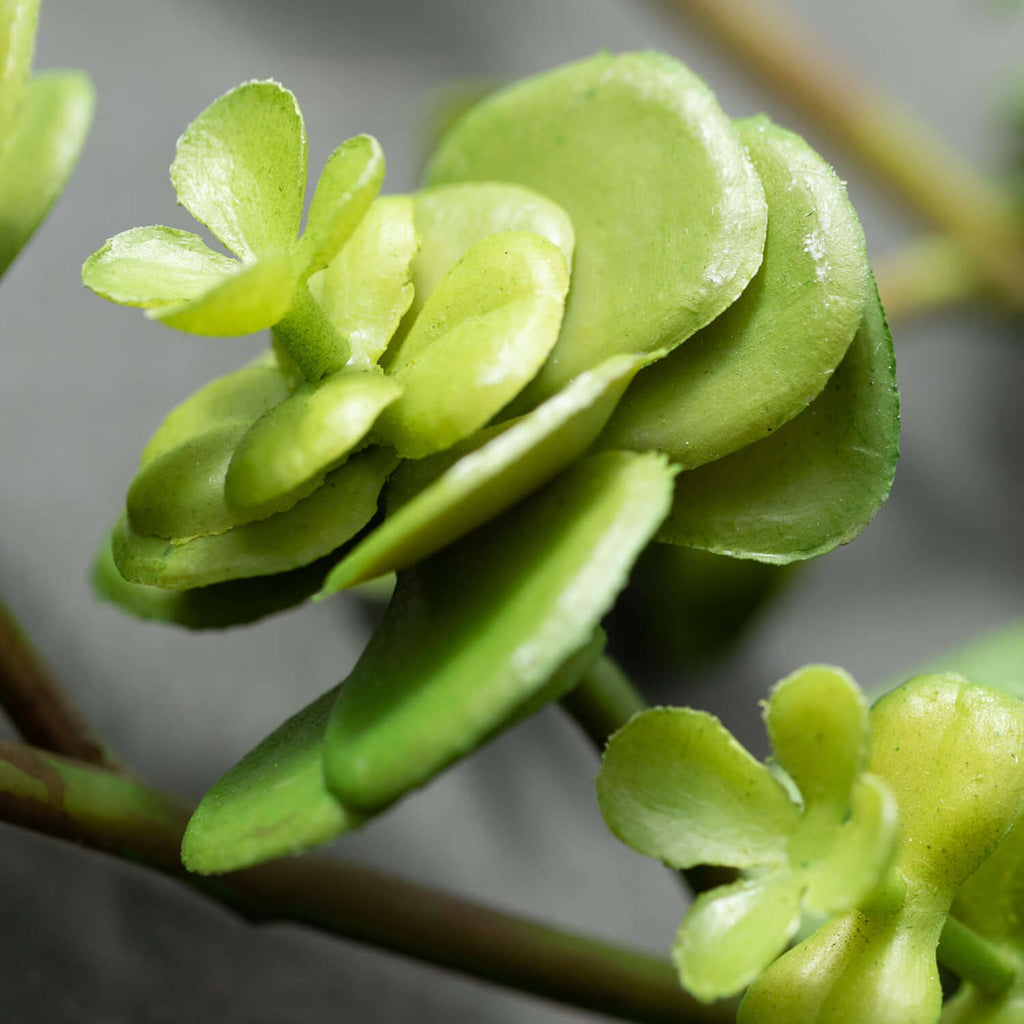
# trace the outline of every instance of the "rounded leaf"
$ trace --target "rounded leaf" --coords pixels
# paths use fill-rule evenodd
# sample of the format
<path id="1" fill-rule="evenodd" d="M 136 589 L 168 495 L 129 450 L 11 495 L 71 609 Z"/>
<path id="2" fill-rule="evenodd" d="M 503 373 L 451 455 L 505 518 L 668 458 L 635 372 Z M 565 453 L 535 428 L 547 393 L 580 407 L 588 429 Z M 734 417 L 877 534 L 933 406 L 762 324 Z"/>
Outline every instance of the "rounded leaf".
<path id="1" fill-rule="evenodd" d="M 268 328 L 281 320 L 290 309 L 295 289 L 295 277 L 291 259 L 285 255 L 277 255 L 246 265 L 234 265 L 233 272 L 193 299 L 157 306 L 147 310 L 147 316 L 160 321 L 166 325 L 190 333 L 221 337 L 245 335 Z"/>
<path id="2" fill-rule="evenodd" d="M 578 464 L 515 509 L 403 574 L 384 619 L 340 693 L 328 725 L 325 765 L 329 787 L 347 806 L 376 810 L 393 802 L 506 725 L 543 689 L 559 666 L 588 643 L 626 579 L 635 556 L 649 539 L 666 508 L 673 471 L 662 457 L 609 453 Z"/>
<path id="3" fill-rule="evenodd" d="M 31 77 L 22 94 L 19 111 L 11 130 L 0 129 L 0 275 L 5 270 L 39 225 L 62 190 L 78 158 L 92 120 L 95 98 L 91 81 L 84 74 L 76 72 L 52 72 Z M 0 95 L 8 87 L 0 84 Z"/>
<path id="4" fill-rule="evenodd" d="M 659 539 L 733 556 L 780 564 L 815 557 L 855 538 L 884 503 L 892 484 L 898 454 L 899 406 L 892 342 L 877 295 L 873 293 L 857 336 L 823 392 L 805 411 L 765 439 L 717 461 L 679 475 L 672 513 L 659 533 Z"/>
<path id="5" fill-rule="evenodd" d="M 558 395 L 482 440 L 476 435 L 463 445 L 427 459 L 404 463 L 397 472 L 418 479 L 424 474 L 431 480 L 349 553 L 327 578 L 325 592 L 333 592 L 418 562 L 506 510 L 572 463 L 594 440 L 641 362 L 637 357 L 620 356 L 580 375 Z M 403 488 L 403 481 L 393 481 L 388 492 Z"/>
<path id="6" fill-rule="evenodd" d="M 377 363 L 410 306 L 413 296 L 411 264 L 419 245 L 414 220 L 412 199 L 404 195 L 376 198 L 342 249 L 326 268 L 309 279 L 309 289 L 340 336 L 347 339 L 351 347 L 349 366 L 367 368 Z"/>
<path id="7" fill-rule="evenodd" d="M 239 270 L 237 262 L 211 250 L 196 234 L 162 226 L 133 228 L 110 239 L 87 259 L 82 269 L 82 282 L 101 297 L 120 304 L 145 308 L 157 307 L 196 299 L 214 288 Z"/>
<path id="8" fill-rule="evenodd" d="M 170 544 L 159 538 L 139 535 L 123 520 L 115 529 L 113 545 L 116 565 L 128 581 L 174 589 L 185 590 L 242 578 L 271 575 L 306 566 L 340 547 L 362 529 L 376 513 L 379 493 L 396 460 L 387 451 L 371 450 L 354 457 L 327 477 L 319 488 L 284 513 L 211 536 L 198 537 L 186 543 Z"/>
<path id="9" fill-rule="evenodd" d="M 735 123 L 765 190 L 768 207 L 767 234 L 761 268 L 734 304 L 671 355 L 645 370 L 630 388 L 607 429 L 603 442 L 608 447 L 664 451 L 685 469 L 692 469 L 766 437 L 804 409 L 821 391 L 851 343 L 860 322 L 868 294 L 869 274 L 863 231 L 843 185 L 822 158 L 801 138 L 772 124 L 764 115 Z"/>
<path id="10" fill-rule="evenodd" d="M 400 386 L 379 372 L 342 371 L 320 381 L 303 385 L 285 400 L 268 411 L 249 428 L 236 447 L 227 470 L 223 491 L 228 506 L 259 519 L 289 506 L 313 484 L 342 462 L 367 433 L 383 409 L 400 395 Z"/>
<path id="11" fill-rule="evenodd" d="M 609 740 L 597 781 L 598 802 L 607 825 L 627 846 L 679 869 L 708 864 L 742 868 L 785 863 L 788 839 L 799 821 L 799 810 L 766 766 L 754 758 L 712 714 L 688 708 L 657 708 L 640 713 Z"/>
<path id="12" fill-rule="evenodd" d="M 783 871 L 717 888 L 699 895 L 684 919 L 673 949 L 673 955 L 683 986 L 699 999 L 708 1002 L 740 992 L 785 950 L 800 923 L 800 885 L 788 872 Z"/>
<path id="13" fill-rule="evenodd" d="M 451 446 L 481 428 L 511 400 L 536 373 L 557 339 L 569 279 L 564 257 L 558 248 L 541 236 L 524 232 L 503 232 L 489 236 L 474 246 L 435 289 L 389 365 L 389 372 L 403 388 L 402 396 L 384 412 L 376 432 L 382 442 L 393 445 L 403 457 L 418 458 Z"/>
<path id="14" fill-rule="evenodd" d="M 5 0 L 0 6 L 0 152 L 2 150 L 21 101 L 23 85 L 31 67 L 40 5 L 40 0 Z"/>
<path id="15" fill-rule="evenodd" d="M 360 135 L 349 139 L 334 150 L 323 169 L 311 202 L 306 227 L 296 252 L 296 263 L 301 269 L 303 279 L 324 268 L 339 252 L 357 227 L 380 188 L 385 172 L 384 154 L 377 140 L 368 135 Z"/>
<path id="16" fill-rule="evenodd" d="M 179 138 L 170 176 L 181 203 L 236 255 L 248 260 L 288 250 L 296 241 L 301 220 L 307 169 L 307 148 L 304 123 L 294 95 L 278 83 L 269 81 L 250 81 L 229 91 L 204 110 Z"/>
<path id="17" fill-rule="evenodd" d="M 494 180 L 519 183 L 551 198 L 567 210 L 577 237 L 573 286 L 559 343 L 530 393 L 535 400 L 554 393 L 576 374 L 613 354 L 671 349 L 719 315 L 740 295 L 761 262 L 766 219 L 763 189 L 736 134 L 707 86 L 676 60 L 658 53 L 601 54 L 521 82 L 490 96 L 464 115 L 444 137 L 428 169 L 429 184 Z"/>

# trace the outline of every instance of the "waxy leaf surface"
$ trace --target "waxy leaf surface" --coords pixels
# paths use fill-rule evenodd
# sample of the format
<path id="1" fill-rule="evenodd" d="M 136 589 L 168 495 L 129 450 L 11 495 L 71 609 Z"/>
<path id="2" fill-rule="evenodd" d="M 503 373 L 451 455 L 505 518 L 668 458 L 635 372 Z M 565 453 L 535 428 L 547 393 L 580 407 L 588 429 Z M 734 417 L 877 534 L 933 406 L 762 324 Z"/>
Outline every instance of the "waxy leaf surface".
<path id="1" fill-rule="evenodd" d="M 252 81 L 236 87 L 210 105 L 191 123 L 179 140 L 170 176 L 181 203 L 230 250 L 245 261 L 288 250 L 298 238 L 307 172 L 307 146 L 303 120 L 294 95 L 274 81 Z"/>
<path id="2" fill-rule="evenodd" d="M 649 352 L 674 347 L 716 317 L 737 298 L 761 263 L 766 217 L 763 189 L 738 137 L 708 88 L 682 65 L 661 53 L 603 54 L 547 72 L 492 95 L 459 120 L 442 141 L 428 169 L 428 184 L 494 180 L 519 183 L 555 200 L 568 212 L 577 238 L 573 285 L 558 346 L 529 393 L 536 401 L 553 393 L 579 372 L 618 352 Z"/>
<path id="3" fill-rule="evenodd" d="M 892 343 L 880 304 L 875 296 L 868 302 L 863 322 L 844 359 L 821 394 L 803 413 L 760 442 L 678 477 L 673 510 L 657 538 L 728 555 L 782 564 L 822 554 L 857 537 L 888 496 L 898 455 L 899 407 Z"/>
<path id="4" fill-rule="evenodd" d="M 403 388 L 403 394 L 383 413 L 375 434 L 381 442 L 393 445 L 402 456 L 417 458 L 443 450 L 481 428 L 511 400 L 534 375 L 556 342 L 569 280 L 562 251 L 541 236 L 526 232 L 494 233 L 475 245 L 435 289 L 387 369 Z"/>
<path id="5" fill-rule="evenodd" d="M 664 451 L 685 469 L 692 469 L 764 438 L 802 411 L 821 391 L 850 344 L 861 321 L 870 283 L 862 228 L 843 186 L 831 169 L 803 140 L 760 116 L 735 124 L 766 190 L 768 221 L 763 263 L 753 279 L 735 303 L 681 347 L 640 374 L 617 409 L 602 440 L 606 447 Z"/>
<path id="6" fill-rule="evenodd" d="M 419 244 L 414 221 L 414 207 L 411 197 L 389 196 L 376 199 L 369 207 L 365 216 L 341 250 L 325 269 L 310 278 L 308 287 L 339 335 L 347 339 L 351 347 L 349 365 L 364 369 L 377 364 L 413 300 L 412 263 Z"/>
<path id="7" fill-rule="evenodd" d="M 190 589 L 234 579 L 283 572 L 304 566 L 340 547 L 366 525 L 376 512 L 379 492 L 396 461 L 391 453 L 377 448 L 354 457 L 326 478 L 323 485 L 291 508 L 268 519 L 241 526 L 216 535 L 199 537 L 182 544 L 134 532 L 124 519 L 114 530 L 114 553 L 117 567 L 128 581 L 176 589 Z"/>
<path id="8" fill-rule="evenodd" d="M 673 471 L 661 456 L 609 453 L 580 462 L 517 508 L 401 575 L 387 614 L 341 692 L 328 725 L 325 761 L 329 788 L 349 807 L 380 810 L 423 782 L 501 727 L 546 684 L 557 667 L 585 644 L 625 581 L 630 566 L 666 511 Z"/>
<path id="9" fill-rule="evenodd" d="M 22 97 L 22 90 L 32 62 L 39 11 L 40 0 L 5 0 L 0 6 L 0 151 L 2 151 Z"/>
<path id="10" fill-rule="evenodd" d="M 88 77 L 76 72 L 52 72 L 34 76 L 22 92 L 19 110 L 12 126 L 0 138 L 0 275 L 5 270 L 41 222 L 62 190 L 78 157 L 91 123 L 94 104 L 94 91 Z M 0 95 L 9 86 L 0 78 Z M 0 126 L 4 120 L 0 110 Z"/>
<path id="11" fill-rule="evenodd" d="M 396 472 L 416 480 L 425 475 L 429 481 L 346 556 L 326 580 L 325 592 L 332 592 L 418 562 L 506 510 L 576 460 L 593 442 L 642 360 L 636 357 L 620 355 L 579 376 L 559 394 L 493 433 L 485 430 L 483 443 L 475 436 L 457 448 L 426 459 L 403 463 Z M 402 489 L 404 481 L 398 479 L 389 490 Z"/>

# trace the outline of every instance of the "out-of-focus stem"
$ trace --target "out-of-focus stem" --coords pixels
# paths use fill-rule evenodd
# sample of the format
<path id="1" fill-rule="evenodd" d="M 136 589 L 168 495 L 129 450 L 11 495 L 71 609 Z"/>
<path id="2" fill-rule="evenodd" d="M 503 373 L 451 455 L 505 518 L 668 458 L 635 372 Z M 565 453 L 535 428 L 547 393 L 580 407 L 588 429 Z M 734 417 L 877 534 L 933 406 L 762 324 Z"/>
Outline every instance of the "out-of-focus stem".
<path id="1" fill-rule="evenodd" d="M 83 761 L 110 769 L 121 770 L 121 766 L 107 746 L 86 721 L 44 663 L 9 611 L 0 602 L 0 704 L 21 736 L 31 744 Z"/>
<path id="2" fill-rule="evenodd" d="M 875 269 L 882 300 L 890 320 L 909 317 L 966 302 L 984 294 L 986 282 L 975 263 L 955 240 L 947 236 L 936 235 L 925 237 L 903 247 L 884 257 L 876 263 Z"/>
<path id="3" fill-rule="evenodd" d="M 1003 993 L 1014 981 L 1018 969 L 1013 959 L 956 918 L 948 917 L 943 928 L 937 950 L 937 960 L 986 995 L 995 997 Z"/>
<path id="4" fill-rule="evenodd" d="M 576 1007 L 650 1024 L 722 1024 L 733 1019 L 734 1005 L 705 1006 L 680 989 L 676 972 L 667 961 L 541 925 L 360 866 L 318 857 L 288 858 L 213 879 L 187 875 L 179 861 L 180 842 L 190 812 L 179 802 L 132 779 L 17 744 L 0 742 L 0 819 L 121 856 L 179 878 L 217 898 L 254 920 L 291 920 Z"/>
<path id="5" fill-rule="evenodd" d="M 1001 187 L 957 154 L 900 105 L 857 76 L 834 51 L 775 0 L 659 0 L 662 5 L 697 19 L 766 79 L 788 100 L 818 121 L 822 127 L 840 140 L 939 228 L 951 235 L 973 260 L 992 291 L 1016 308 L 1024 308 L 1024 228 L 1015 204 Z"/>

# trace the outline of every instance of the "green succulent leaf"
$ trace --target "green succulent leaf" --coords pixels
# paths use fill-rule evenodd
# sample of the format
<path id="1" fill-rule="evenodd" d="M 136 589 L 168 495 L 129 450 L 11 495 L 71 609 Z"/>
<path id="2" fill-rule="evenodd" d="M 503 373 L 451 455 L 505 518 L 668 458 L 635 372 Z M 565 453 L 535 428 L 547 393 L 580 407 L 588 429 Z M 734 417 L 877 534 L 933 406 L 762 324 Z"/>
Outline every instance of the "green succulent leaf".
<path id="1" fill-rule="evenodd" d="M 526 232 L 503 232 L 491 235 L 473 246 L 435 289 L 389 366 L 389 372 L 403 388 L 402 396 L 382 414 L 376 433 L 382 442 L 392 444 L 403 457 L 417 458 L 445 449 L 480 429 L 514 397 L 541 366 L 557 339 L 569 279 L 564 257 L 557 247 L 541 236 Z"/>
<path id="2" fill-rule="evenodd" d="M 395 474 L 419 479 L 424 475 L 430 480 L 371 533 L 332 571 L 325 584 L 325 592 L 333 592 L 418 562 L 503 512 L 574 462 L 596 437 L 628 383 L 641 365 L 641 358 L 620 355 L 579 376 L 559 394 L 522 417 L 436 456 L 403 464 Z M 388 491 L 409 486 L 405 481 L 394 479 Z"/>
<path id="3" fill-rule="evenodd" d="M 662 457 L 609 453 L 580 462 L 517 508 L 402 575 L 385 618 L 339 695 L 326 732 L 325 764 L 329 787 L 344 804 L 364 810 L 381 809 L 425 781 L 503 726 L 542 689 L 560 664 L 586 644 L 624 582 L 635 556 L 653 532 L 667 506 L 673 471 Z"/>
<path id="4" fill-rule="evenodd" d="M 751 985 L 741 1003 L 737 1018 L 738 1024 L 850 1024 L 855 1021 L 876 1024 L 935 1024 L 940 1014 L 942 995 L 934 954 L 943 916 L 923 915 L 910 903 L 897 914 L 870 915 L 855 910 L 838 917 L 777 960 Z"/>
<path id="5" fill-rule="evenodd" d="M 368 432 L 383 409 L 402 393 L 399 385 L 379 371 L 341 371 L 318 382 L 305 384 L 262 416 L 241 438 L 231 457 L 224 483 L 224 495 L 227 506 L 258 518 L 287 508 L 345 459 Z"/>
<path id="6" fill-rule="evenodd" d="M 303 120 L 293 93 L 274 81 L 252 81 L 234 88 L 213 103 L 191 123 L 179 140 L 170 175 L 181 203 L 236 255 L 247 261 L 288 251 L 299 236 L 307 170 L 307 146 Z"/>
<path id="7" fill-rule="evenodd" d="M 110 239 L 87 259 L 82 270 L 82 282 L 97 294 L 119 304 L 148 308 L 195 300 L 239 270 L 237 262 L 212 250 L 194 233 L 162 226 L 132 228 Z"/>
<path id="8" fill-rule="evenodd" d="M 617 352 L 651 352 L 675 346 L 715 318 L 739 296 L 761 263 L 766 219 L 763 189 L 736 133 L 706 86 L 676 60 L 657 53 L 603 54 L 547 72 L 493 94 L 460 119 L 442 141 L 427 171 L 429 184 L 492 180 L 518 183 L 544 194 L 565 208 L 575 230 L 577 245 L 573 286 L 558 346 L 529 392 L 534 401 L 553 394 L 578 373 Z"/>
<path id="9" fill-rule="evenodd" d="M 609 741 L 597 782 L 598 803 L 607 825 L 624 843 L 641 853 L 680 869 L 705 864 L 751 867 L 785 863 L 788 839 L 798 824 L 799 810 L 770 771 L 746 751 L 713 715 L 688 708 L 658 708 L 638 714 Z"/>
<path id="10" fill-rule="evenodd" d="M 176 329 L 195 334 L 223 337 L 243 335 L 266 329 L 281 320 L 292 305 L 295 288 L 295 276 L 291 258 L 280 253 L 247 265 L 233 264 L 233 272 L 193 299 L 156 306 L 146 310 L 146 315 Z"/>
<path id="11" fill-rule="evenodd" d="M 22 88 L 31 68 L 40 4 L 40 0 L 4 0 L 0 5 L 0 151 L 4 146 L 8 133 L 15 119 L 22 96 Z"/>
<path id="12" fill-rule="evenodd" d="M 679 474 L 673 510 L 657 538 L 726 555 L 782 564 L 817 556 L 855 538 L 879 509 L 890 491 L 898 453 L 899 405 L 891 337 L 876 293 L 868 303 L 858 335 L 822 393 L 804 412 L 765 439 L 710 464 Z"/>
<path id="13" fill-rule="evenodd" d="M 351 347 L 349 366 L 365 369 L 376 365 L 414 299 L 411 264 L 419 245 L 414 219 L 413 199 L 405 196 L 389 196 L 376 199 L 341 250 L 325 269 L 309 278 L 309 291 L 322 308 L 338 335 L 348 340 Z"/>
<path id="14" fill-rule="evenodd" d="M 247 366 L 214 379 L 172 410 L 144 448 L 140 462 L 143 467 L 192 438 L 229 426 L 253 424 L 258 418 L 289 397 L 290 391 L 287 382 L 271 353 L 259 357 Z"/>
<path id="15" fill-rule="evenodd" d="M 59 72 L 33 76 L 22 93 L 19 111 L 10 130 L 0 127 L 0 272 L 4 272 L 41 222 L 64 187 L 84 143 L 93 116 L 94 90 L 88 77 L 76 72 Z M 0 80 L 0 109 L 4 105 L 8 86 L 3 75 Z M 4 124 L 4 113 L 0 110 L 0 126 Z"/>
<path id="16" fill-rule="evenodd" d="M 302 269 L 302 278 L 321 270 L 337 255 L 355 230 L 378 192 L 385 174 L 384 154 L 377 140 L 367 134 L 349 139 L 333 151 L 326 164 L 314 192 L 304 233 L 297 247 L 296 262 Z"/>
<path id="17" fill-rule="evenodd" d="M 894 797 L 885 784 L 868 772 L 854 782 L 849 796 L 850 816 L 830 837 L 830 842 L 807 871 L 804 904 L 812 913 L 833 914 L 863 903 L 884 878 L 895 857 L 900 830 L 899 810 Z"/>
<path id="18" fill-rule="evenodd" d="M 870 276 L 862 228 L 843 185 L 822 158 L 798 136 L 775 126 L 764 115 L 735 123 L 765 189 L 769 213 L 763 263 L 753 279 L 734 304 L 680 348 L 642 373 L 629 389 L 602 439 L 608 447 L 664 451 L 685 469 L 692 469 L 763 439 L 802 411 L 822 390 L 858 330 L 868 295 Z"/>
<path id="19" fill-rule="evenodd" d="M 823 809 L 834 824 L 848 816 L 851 791 L 867 760 L 869 743 L 868 712 L 866 700 L 853 678 L 841 669 L 826 665 L 809 665 L 798 670 L 775 685 L 766 704 L 764 716 L 775 759 L 793 781 L 800 792 L 807 809 Z"/>
<path id="20" fill-rule="evenodd" d="M 1024 702 L 949 674 L 916 677 L 881 699 L 871 710 L 872 748 L 869 770 L 889 784 L 899 805 L 904 837 L 898 866 L 905 878 L 948 906 L 959 886 L 976 870 L 1024 812 L 1024 766 L 1019 755 L 1024 743 Z"/>
<path id="21" fill-rule="evenodd" d="M 106 538 L 93 566 L 92 585 L 98 597 L 139 619 L 173 624 L 195 630 L 220 629 L 250 623 L 271 614 L 291 608 L 307 599 L 320 588 L 333 560 L 329 557 L 298 569 L 267 576 L 229 581 L 187 590 L 172 590 L 128 581 L 120 574 L 113 559 L 112 538 Z"/>
<path id="22" fill-rule="evenodd" d="M 183 544 L 137 533 L 123 520 L 114 530 L 114 555 L 120 573 L 131 582 L 182 590 L 207 586 L 227 580 L 286 572 L 309 564 L 339 548 L 363 528 L 376 512 L 379 493 L 397 460 L 386 450 L 374 449 L 353 457 L 327 477 L 322 485 L 286 512 L 215 535 L 198 537 Z"/>
<path id="23" fill-rule="evenodd" d="M 700 895 L 686 916 L 673 949 L 673 956 L 685 988 L 700 999 L 709 1002 L 742 990 L 783 952 L 800 924 L 800 886 L 789 872 L 780 872 L 716 888 Z"/>
<path id="24" fill-rule="evenodd" d="M 190 820 L 182 844 L 182 860 L 188 870 L 202 874 L 218 874 L 291 853 L 325 841 L 361 823 L 361 818 L 341 805 L 326 788 L 322 762 L 324 729 L 339 688 L 335 687 L 278 728 L 206 793 Z"/>
<path id="25" fill-rule="evenodd" d="M 524 187 L 500 182 L 469 182 L 426 189 L 415 194 L 415 223 L 423 244 L 412 265 L 415 290 L 410 320 L 418 314 L 424 303 L 444 277 L 469 249 L 489 235 L 505 231 L 525 231 L 540 235 L 556 245 L 563 253 L 567 267 L 572 268 L 575 239 L 572 223 L 564 210 L 550 199 Z"/>

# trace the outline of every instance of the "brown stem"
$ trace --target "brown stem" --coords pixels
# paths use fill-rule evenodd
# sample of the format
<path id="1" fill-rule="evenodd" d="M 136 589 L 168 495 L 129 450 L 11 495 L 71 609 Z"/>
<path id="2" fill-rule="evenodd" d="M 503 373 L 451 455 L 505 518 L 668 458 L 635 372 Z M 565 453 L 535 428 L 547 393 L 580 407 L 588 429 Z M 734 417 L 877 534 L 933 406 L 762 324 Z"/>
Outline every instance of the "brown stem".
<path id="1" fill-rule="evenodd" d="M 837 137 L 933 223 L 956 239 L 976 264 L 993 291 L 1017 308 L 1024 307 L 1024 236 L 1016 206 L 1002 188 L 957 154 L 906 110 L 855 74 L 832 49 L 774 0 L 661 0 L 662 4 L 682 14 L 693 16 L 774 86 L 782 96 L 817 120 L 824 129 Z"/>
<path id="2" fill-rule="evenodd" d="M 702 1005 L 680 989 L 676 973 L 669 962 L 522 919 L 364 867 L 316 857 L 290 858 L 215 878 L 187 875 L 179 861 L 180 840 L 190 812 L 179 802 L 132 779 L 17 744 L 0 742 L 0 820 L 71 840 L 147 865 L 201 889 L 255 920 L 292 920 L 556 1001 L 610 1015 L 653 1024 L 721 1024 L 732 1019 L 735 1007 L 729 1004 Z"/>
<path id="3" fill-rule="evenodd" d="M 122 770 L 120 764 L 106 745 L 86 721 L 44 663 L 9 611 L 0 602 L 0 704 L 21 736 L 33 745 L 112 770 Z"/>

